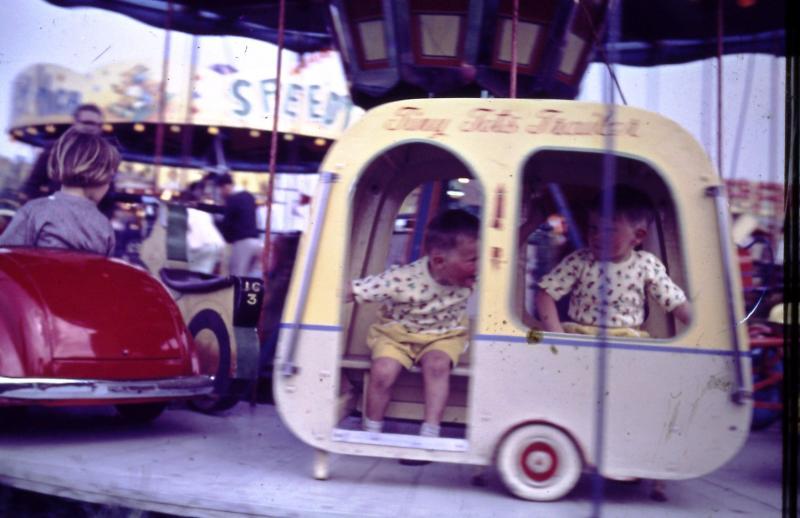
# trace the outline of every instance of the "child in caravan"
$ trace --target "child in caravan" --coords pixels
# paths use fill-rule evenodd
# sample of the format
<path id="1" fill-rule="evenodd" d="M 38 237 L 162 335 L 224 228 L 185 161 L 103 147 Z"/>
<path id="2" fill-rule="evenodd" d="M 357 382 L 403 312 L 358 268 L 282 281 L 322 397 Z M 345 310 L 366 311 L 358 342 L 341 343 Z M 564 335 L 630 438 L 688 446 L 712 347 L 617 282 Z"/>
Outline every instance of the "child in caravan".
<path id="1" fill-rule="evenodd" d="M 428 226 L 424 244 L 425 256 L 407 265 L 393 267 L 382 273 L 352 281 L 345 301 L 368 302 L 381 302 L 380 321 L 370 327 L 366 343 L 373 352 L 363 429 L 373 432 L 382 432 L 384 415 L 390 400 L 391 389 L 403 367 L 408 369 L 418 362 L 421 366 L 425 388 L 425 411 L 420 436 L 439 437 L 440 426 L 449 393 L 449 378 L 451 370 L 466 347 L 468 338 L 467 301 L 472 293 L 477 271 L 479 220 L 463 209 L 446 210 L 434 218 Z"/>
<path id="2" fill-rule="evenodd" d="M 108 219 L 98 210 L 97 205 L 107 192 L 120 162 L 120 156 L 116 148 L 99 135 L 85 132 L 73 126 L 59 138 L 53 147 L 48 160 L 48 173 L 51 179 L 61 184 L 61 189 L 49 196 L 29 201 L 17 212 L 9 225 L 0 237 L 0 245 L 41 247 L 78 250 L 110 256 L 114 249 L 114 232 Z"/>
<path id="3" fill-rule="evenodd" d="M 650 295 L 665 310 L 672 313 L 683 323 L 688 323 L 690 316 L 690 305 L 683 291 L 670 279 L 663 264 L 651 253 L 637 249 L 647 235 L 647 229 L 653 218 L 653 211 L 644 194 L 626 186 L 618 186 L 614 192 L 615 208 L 611 227 L 602 233 L 600 224 L 601 198 L 596 198 L 589 208 L 588 247 L 576 251 L 564 258 L 554 269 L 539 280 L 536 298 L 536 306 L 544 331 L 598 335 L 601 325 L 609 336 L 644 337 L 649 335 L 639 327 L 644 323 L 646 297 Z M 561 323 L 555 302 L 567 293 L 571 294 L 568 309 L 569 322 Z M 601 279 L 603 258 L 606 262 L 606 277 Z M 607 293 L 604 301 L 599 291 L 604 285 Z"/>

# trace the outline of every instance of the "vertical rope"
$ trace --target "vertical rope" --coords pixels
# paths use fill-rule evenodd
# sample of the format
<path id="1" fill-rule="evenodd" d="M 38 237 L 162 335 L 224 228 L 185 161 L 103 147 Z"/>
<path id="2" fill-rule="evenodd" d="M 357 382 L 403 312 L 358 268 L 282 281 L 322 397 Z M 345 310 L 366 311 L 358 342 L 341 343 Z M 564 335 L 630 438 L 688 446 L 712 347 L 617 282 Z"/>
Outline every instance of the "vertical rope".
<path id="1" fill-rule="evenodd" d="M 509 97 L 513 99 L 516 98 L 517 88 L 518 49 L 518 33 L 519 11 L 519 0 L 514 0 L 513 3 L 512 29 L 511 40 L 511 62 Z"/>
<path id="2" fill-rule="evenodd" d="M 769 140 L 770 144 L 767 149 L 777 149 L 777 140 L 779 119 L 778 114 L 778 79 L 780 72 L 778 64 L 778 57 L 773 55 L 771 59 L 770 104 L 770 123 Z M 780 225 L 778 222 L 781 214 L 783 214 L 783 207 L 778 205 L 773 199 L 771 202 L 772 206 L 769 232 L 771 245 L 774 251 L 777 246 L 780 232 Z M 778 177 L 777 156 L 775 152 L 770 151 L 768 154 L 768 181 L 770 185 L 779 183 Z"/>
<path id="3" fill-rule="evenodd" d="M 154 162 L 156 176 L 159 173 L 163 155 L 164 123 L 166 104 L 166 87 L 168 79 L 170 46 L 171 40 L 171 26 L 173 11 L 172 0 L 168 0 L 167 5 L 167 15 L 165 21 L 165 34 L 164 47 L 162 61 L 162 69 L 161 82 L 159 94 L 158 119 L 156 133 L 156 142 Z"/>
<path id="4" fill-rule="evenodd" d="M 717 74 L 717 160 L 719 175 L 723 179 L 723 114 L 723 101 L 722 97 L 723 91 L 722 85 L 723 81 L 723 64 L 722 60 L 723 50 L 723 0 L 717 0 Z"/>
<path id="5" fill-rule="evenodd" d="M 755 54 L 750 54 L 748 57 L 747 69 L 738 123 L 733 149 L 733 153 L 729 170 L 728 178 L 733 180 L 737 177 L 738 160 L 743 132 L 747 118 L 747 114 L 752 87 L 754 69 L 755 65 Z"/>
<path id="6" fill-rule="evenodd" d="M 713 100 L 712 91 L 713 85 L 711 65 L 711 60 L 705 59 L 702 65 L 701 85 L 702 92 L 700 101 L 699 112 L 701 116 L 701 138 L 704 149 L 709 158 L 713 156 L 713 143 L 711 127 L 711 114 L 706 111 L 710 111 Z"/>
<path id="7" fill-rule="evenodd" d="M 601 516 L 604 494 L 604 479 L 601 474 L 604 467 L 605 399 L 607 380 L 607 332 L 606 334 L 608 300 L 607 291 L 609 282 L 608 277 L 608 254 L 610 250 L 610 239 L 602 234 L 607 232 L 613 219 L 614 195 L 613 187 L 616 181 L 616 158 L 614 154 L 614 132 L 608 131 L 604 137 L 605 151 L 603 159 L 601 216 L 600 220 L 602 245 L 599 284 L 600 298 L 599 305 L 605 310 L 601 314 L 598 338 L 596 386 L 595 391 L 596 402 L 594 447 L 595 455 L 595 468 L 593 473 L 592 516 L 597 518 Z M 618 57 L 617 43 L 619 38 L 621 11 L 619 0 L 610 0 L 608 8 L 608 67 L 610 72 L 606 79 L 605 97 L 606 109 L 606 120 L 613 124 L 616 116 L 615 103 L 615 76 L 613 69 Z"/>
<path id="8" fill-rule="evenodd" d="M 198 58 L 199 38 L 193 35 L 191 42 L 190 73 L 186 96 L 186 106 L 183 131 L 181 164 L 184 168 L 190 166 L 189 158 L 191 154 L 192 138 L 193 128 L 192 124 L 193 116 L 193 94 L 196 72 Z"/>
<path id="9" fill-rule="evenodd" d="M 659 112 L 660 104 L 660 76 L 658 67 L 648 67 L 646 74 L 646 80 L 647 84 L 646 89 L 646 103 L 647 109 L 657 113 Z"/>
<path id="10" fill-rule="evenodd" d="M 603 62 L 617 89 L 617 91 L 623 104 L 627 106 L 627 101 L 622 90 L 615 72 L 610 65 L 608 55 L 604 49 L 602 42 L 601 34 L 599 34 L 596 26 L 595 26 L 592 14 L 583 1 L 578 1 L 578 4 L 581 8 L 584 15 L 590 26 L 592 33 L 592 38 L 595 45 L 595 51 L 599 53 L 600 57 Z"/>
<path id="11" fill-rule="evenodd" d="M 269 174 L 266 201 L 266 223 L 264 249 L 262 257 L 262 274 L 265 290 L 268 284 L 269 268 L 271 256 L 271 231 L 272 207 L 277 159 L 278 137 L 278 125 L 280 101 L 282 60 L 285 26 L 285 0 L 280 0 L 278 27 L 278 48 L 276 72 L 275 99 L 273 113 L 273 120 L 269 158 Z M 265 316 L 264 303 L 259 321 L 258 332 L 260 342 L 263 343 L 265 337 Z"/>

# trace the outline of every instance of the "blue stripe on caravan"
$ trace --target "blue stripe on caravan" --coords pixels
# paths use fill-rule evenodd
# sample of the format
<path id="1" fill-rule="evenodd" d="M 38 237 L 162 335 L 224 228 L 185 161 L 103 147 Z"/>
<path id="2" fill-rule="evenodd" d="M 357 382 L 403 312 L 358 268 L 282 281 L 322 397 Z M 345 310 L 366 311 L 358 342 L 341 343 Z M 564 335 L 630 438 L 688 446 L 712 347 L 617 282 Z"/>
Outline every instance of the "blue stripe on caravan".
<path id="1" fill-rule="evenodd" d="M 611 349 L 672 353 L 729 356 L 733 355 L 734 351 L 707 349 L 699 349 L 677 346 L 661 346 L 648 343 L 626 341 L 625 343 L 615 342 L 608 342 L 607 347 Z M 599 344 L 593 341 L 551 337 L 546 340 L 546 345 L 598 348 Z M 297 327 L 302 330 L 326 331 L 331 332 L 341 332 L 345 329 L 341 326 L 309 324 L 280 323 L 280 329 L 288 329 Z M 506 335 L 493 335 L 481 334 L 474 337 L 475 341 L 498 341 L 512 343 L 529 343 L 526 337 Z M 750 357 L 753 353 L 742 351 L 742 356 Z"/>
<path id="2" fill-rule="evenodd" d="M 281 329 L 285 329 L 298 328 L 302 330 L 328 331 L 333 332 L 339 332 L 343 331 L 343 326 L 315 325 L 317 324 L 305 324 L 281 323 L 280 326 Z"/>
<path id="3" fill-rule="evenodd" d="M 699 349 L 677 346 L 662 346 L 639 342 L 630 342 L 626 341 L 625 343 L 615 342 L 607 342 L 607 347 L 611 349 L 630 350 L 656 352 L 709 355 L 726 356 L 730 356 L 734 355 L 734 351 L 726 350 L 704 349 Z M 572 346 L 580 347 L 599 348 L 599 343 L 586 340 L 577 340 L 566 338 L 547 337 L 546 345 Z M 502 335 L 489 335 L 481 334 L 474 337 L 475 341 L 501 341 L 515 343 L 529 343 L 526 337 Z M 742 351 L 742 356 L 751 356 L 751 352 Z"/>

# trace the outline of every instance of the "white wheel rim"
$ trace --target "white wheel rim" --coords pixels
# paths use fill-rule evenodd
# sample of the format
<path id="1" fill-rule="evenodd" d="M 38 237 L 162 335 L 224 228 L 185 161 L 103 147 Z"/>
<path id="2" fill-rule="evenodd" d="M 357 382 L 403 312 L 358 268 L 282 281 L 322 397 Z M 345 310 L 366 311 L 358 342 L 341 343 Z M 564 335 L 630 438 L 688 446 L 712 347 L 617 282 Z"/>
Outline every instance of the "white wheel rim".
<path id="1" fill-rule="evenodd" d="M 568 435 L 556 427 L 544 424 L 532 424 L 519 427 L 506 437 L 498 450 L 497 465 L 504 483 L 513 494 L 522 498 L 538 501 L 548 501 L 560 498 L 569 492 L 576 485 L 582 470 L 582 463 L 580 453 Z"/>
<path id="2" fill-rule="evenodd" d="M 549 443 L 542 441 L 533 441 L 520 453 L 520 464 L 522 471 L 525 476 L 536 484 L 543 484 L 557 474 L 558 466 L 559 462 L 557 453 Z"/>

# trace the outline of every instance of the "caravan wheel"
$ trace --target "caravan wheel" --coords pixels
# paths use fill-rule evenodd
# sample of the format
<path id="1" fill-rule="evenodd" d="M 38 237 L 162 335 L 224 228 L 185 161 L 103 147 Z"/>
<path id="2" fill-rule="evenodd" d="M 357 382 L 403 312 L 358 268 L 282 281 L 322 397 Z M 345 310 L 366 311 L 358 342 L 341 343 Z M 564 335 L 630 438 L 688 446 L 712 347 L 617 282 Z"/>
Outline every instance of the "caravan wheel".
<path id="1" fill-rule="evenodd" d="M 541 424 L 530 424 L 516 429 L 507 436 L 500 445 L 496 461 L 498 470 L 504 483 L 510 492 L 523 499 L 542 501 L 556 500 L 567 494 L 576 484 L 582 472 L 582 462 L 580 454 L 573 441 L 562 431 L 552 426 Z"/>

